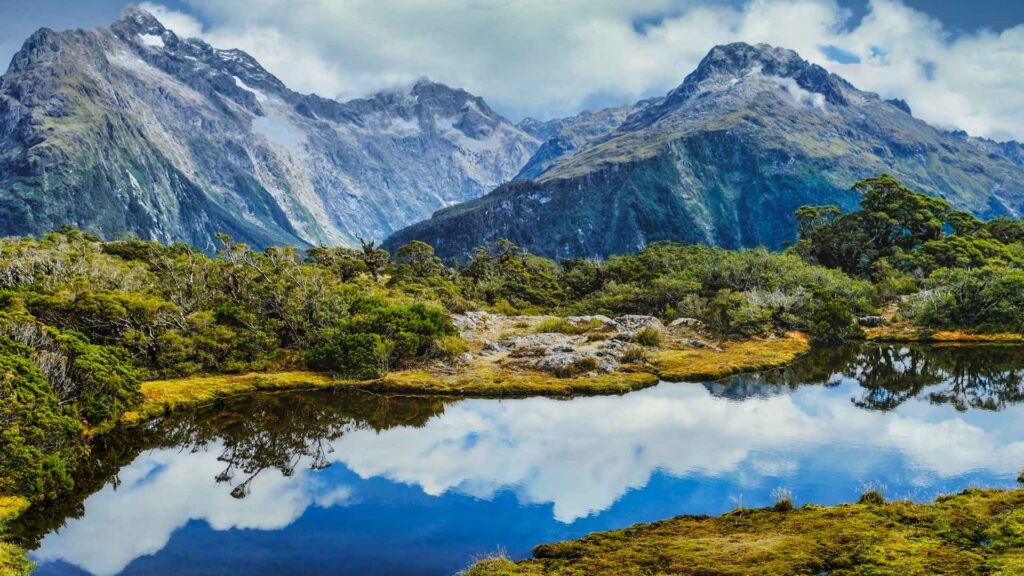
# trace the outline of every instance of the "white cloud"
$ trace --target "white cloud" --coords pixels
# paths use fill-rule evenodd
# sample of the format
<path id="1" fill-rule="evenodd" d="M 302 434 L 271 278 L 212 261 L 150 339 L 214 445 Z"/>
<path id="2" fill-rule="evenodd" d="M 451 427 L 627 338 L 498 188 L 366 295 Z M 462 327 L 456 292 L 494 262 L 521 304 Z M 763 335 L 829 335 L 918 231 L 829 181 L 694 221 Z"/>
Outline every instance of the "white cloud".
<path id="1" fill-rule="evenodd" d="M 788 47 L 844 76 L 862 88 L 908 100 L 918 116 L 940 126 L 962 128 L 975 135 L 1024 138 L 1024 23 L 999 34 L 986 31 L 953 36 L 936 20 L 895 0 L 870 0 L 869 13 L 860 23 L 849 23 L 849 13 L 833 0 L 750 0 L 739 5 L 713 0 L 558 0 L 441 0 L 426 2 L 419 0 L 308 0 L 299 7 L 285 0 L 189 0 L 193 11 L 209 25 L 204 29 L 196 18 L 150 2 L 142 5 L 183 36 L 201 36 L 217 46 L 244 48 L 295 89 L 345 99 L 413 82 L 424 75 L 477 93 L 508 115 L 556 116 L 575 113 L 588 104 L 624 103 L 666 92 L 681 82 L 713 45 L 733 41 L 762 42 Z M 858 64 L 830 62 L 821 48 L 834 45 L 862 59 Z"/>

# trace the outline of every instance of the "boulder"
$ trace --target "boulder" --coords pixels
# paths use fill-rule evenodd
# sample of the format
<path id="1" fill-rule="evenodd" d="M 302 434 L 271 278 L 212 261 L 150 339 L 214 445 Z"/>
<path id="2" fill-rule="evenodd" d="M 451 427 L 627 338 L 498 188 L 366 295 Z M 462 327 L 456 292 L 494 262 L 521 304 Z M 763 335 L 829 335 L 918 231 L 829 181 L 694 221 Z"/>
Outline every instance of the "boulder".
<path id="1" fill-rule="evenodd" d="M 881 316 L 865 316 L 857 319 L 858 324 L 863 327 L 877 327 L 882 326 L 886 324 L 886 320 Z"/>
<path id="2" fill-rule="evenodd" d="M 699 331 L 703 329 L 704 325 L 702 321 L 694 318 L 682 317 L 671 321 L 668 325 L 669 330 L 682 330 Z"/>

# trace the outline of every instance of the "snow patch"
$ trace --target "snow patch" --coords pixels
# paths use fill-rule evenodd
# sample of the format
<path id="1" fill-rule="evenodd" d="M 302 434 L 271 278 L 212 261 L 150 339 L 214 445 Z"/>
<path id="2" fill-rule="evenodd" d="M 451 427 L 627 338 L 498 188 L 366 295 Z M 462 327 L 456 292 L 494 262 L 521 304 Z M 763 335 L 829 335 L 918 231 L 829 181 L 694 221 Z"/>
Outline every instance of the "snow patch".
<path id="1" fill-rule="evenodd" d="M 258 102 L 263 103 L 268 100 L 267 95 L 263 91 L 249 86 L 237 76 L 233 76 L 234 81 L 237 86 L 242 89 L 253 93 L 255 97 Z"/>
<path id="2" fill-rule="evenodd" d="M 140 34 L 139 36 L 143 44 L 153 47 L 164 48 L 165 46 L 163 39 L 161 35 L 153 34 Z"/>

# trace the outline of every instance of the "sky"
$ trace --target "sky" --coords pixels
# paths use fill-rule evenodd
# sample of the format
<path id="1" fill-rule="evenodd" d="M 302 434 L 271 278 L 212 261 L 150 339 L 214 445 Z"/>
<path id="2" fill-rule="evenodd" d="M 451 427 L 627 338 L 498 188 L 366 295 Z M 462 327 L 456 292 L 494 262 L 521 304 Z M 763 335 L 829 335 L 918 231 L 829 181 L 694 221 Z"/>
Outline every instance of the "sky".
<path id="1" fill-rule="evenodd" d="M 469 90 L 513 120 L 571 115 L 585 109 L 628 103 L 666 93 L 681 82 L 713 45 L 736 41 L 763 42 L 796 50 L 805 58 L 845 77 L 859 88 L 907 100 L 916 116 L 938 126 L 1001 140 L 1024 140 L 1024 2 L 1001 0 L 589 0 L 147 0 L 140 3 L 181 36 L 198 36 L 220 48 L 242 48 L 293 89 L 345 100 L 384 90 L 403 89 L 423 77 Z M 0 0 L 0 60 L 7 62 L 30 32 L 42 26 L 58 29 L 101 26 L 116 20 L 124 0 Z"/>

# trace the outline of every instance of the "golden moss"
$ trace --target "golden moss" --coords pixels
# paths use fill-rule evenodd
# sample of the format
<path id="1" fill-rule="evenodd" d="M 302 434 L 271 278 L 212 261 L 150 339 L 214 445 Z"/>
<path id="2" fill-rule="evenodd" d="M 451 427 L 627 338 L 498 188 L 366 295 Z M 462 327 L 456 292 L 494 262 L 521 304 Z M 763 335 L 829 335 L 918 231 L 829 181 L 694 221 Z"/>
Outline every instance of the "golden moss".
<path id="1" fill-rule="evenodd" d="M 260 390 L 301 390 L 345 385 L 344 381 L 335 379 L 328 375 L 305 371 L 290 371 L 292 372 L 256 373 L 233 375 L 197 376 L 185 378 L 144 382 L 140 388 L 144 399 L 142 404 L 137 410 L 125 413 L 120 420 L 124 423 L 130 424 L 146 420 L 174 410 L 202 405 L 223 397 Z"/>
<path id="2" fill-rule="evenodd" d="M 29 574 L 32 568 L 32 564 L 28 559 L 25 551 L 18 547 L 2 541 L 2 536 L 8 524 L 23 512 L 29 505 L 29 501 L 25 498 L 14 496 L 0 496 L 0 576 L 21 576 Z"/>
<path id="3" fill-rule="evenodd" d="M 503 558 L 487 558 L 466 571 L 467 576 L 560 575 L 644 575 L 649 574 L 778 576 L 800 574 L 862 575 L 874 574 L 897 575 L 1008 575 L 1024 573 L 1024 491 L 970 490 L 956 496 L 943 497 L 933 504 L 898 502 L 880 505 L 852 504 L 832 507 L 810 506 L 784 512 L 769 509 L 737 511 L 720 517 L 681 517 L 611 532 L 593 534 L 579 540 L 539 546 L 534 551 L 535 559 L 515 563 Z"/>
<path id="4" fill-rule="evenodd" d="M 934 331 L 904 323 L 896 323 L 888 325 L 865 329 L 865 335 L 870 340 L 884 342 L 911 342 L 934 343 L 1024 343 L 1024 334 L 1012 333 L 980 333 L 960 331 Z"/>
<path id="5" fill-rule="evenodd" d="M 614 373 L 558 378 L 542 372 L 505 370 L 492 366 L 482 366 L 464 373 L 452 375 L 437 375 L 422 371 L 407 371 L 392 373 L 379 380 L 355 385 L 382 392 L 466 395 L 488 397 L 506 396 L 600 394 L 620 394 L 655 384 L 660 380 L 656 375 L 647 373 Z"/>
<path id="6" fill-rule="evenodd" d="M 29 505 L 29 501 L 23 497 L 17 496 L 4 496 L 0 495 L 0 530 L 3 530 L 8 524 L 11 521 L 22 513 Z"/>
<path id="7" fill-rule="evenodd" d="M 809 340 L 803 335 L 795 332 L 784 338 L 774 339 L 759 339 L 725 344 L 720 351 L 707 348 L 671 348 L 650 354 L 650 358 L 654 364 L 656 372 L 662 379 L 674 381 L 697 380 L 714 380 L 742 372 L 762 370 L 781 366 L 791 362 L 810 348 Z"/>

